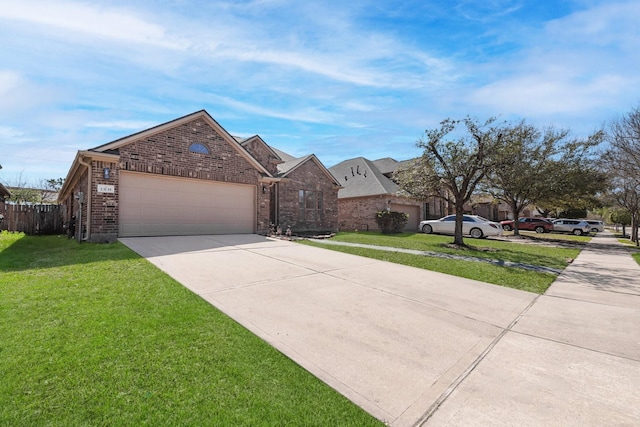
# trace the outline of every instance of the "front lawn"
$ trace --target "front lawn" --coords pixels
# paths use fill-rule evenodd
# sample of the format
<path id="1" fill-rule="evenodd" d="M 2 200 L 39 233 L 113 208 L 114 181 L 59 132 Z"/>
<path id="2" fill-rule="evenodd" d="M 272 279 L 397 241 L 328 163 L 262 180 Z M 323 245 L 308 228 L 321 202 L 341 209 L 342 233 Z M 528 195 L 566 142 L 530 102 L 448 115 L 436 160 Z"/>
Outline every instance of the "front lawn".
<path id="1" fill-rule="evenodd" d="M 428 235 L 421 233 L 382 234 L 377 232 L 340 232 L 332 239 L 337 241 L 369 244 L 379 246 L 385 246 L 426 251 L 481 258 L 486 258 L 563 269 L 578 255 L 583 246 L 579 243 L 568 245 L 544 244 L 534 241 L 527 243 L 517 241 L 507 241 L 487 239 L 478 239 L 464 238 L 465 244 L 469 246 L 468 250 L 451 247 L 453 236 L 433 235 Z"/>
<path id="2" fill-rule="evenodd" d="M 314 426 L 337 425 L 362 426 L 382 424 L 277 351 L 124 246 L 118 243 L 106 245 L 81 244 L 56 236 L 38 237 L 1 233 L 0 239 L 0 426 L 64 426 L 85 425 L 126 426 L 184 426 L 273 425 Z"/>
<path id="3" fill-rule="evenodd" d="M 525 243 L 482 239 L 464 239 L 469 248 L 465 249 L 454 248 L 450 244 L 453 240 L 452 236 L 430 235 L 419 233 L 404 233 L 393 235 L 382 234 L 377 232 L 340 232 L 332 240 L 336 241 L 442 253 L 461 256 L 487 259 L 563 269 L 579 254 L 582 247 L 578 242 L 572 247 L 558 246 L 554 244 Z M 341 246 L 302 241 L 304 243 L 329 249 L 430 270 L 537 293 L 544 293 L 556 278 L 555 274 L 463 260 L 449 259 L 364 248 Z"/>

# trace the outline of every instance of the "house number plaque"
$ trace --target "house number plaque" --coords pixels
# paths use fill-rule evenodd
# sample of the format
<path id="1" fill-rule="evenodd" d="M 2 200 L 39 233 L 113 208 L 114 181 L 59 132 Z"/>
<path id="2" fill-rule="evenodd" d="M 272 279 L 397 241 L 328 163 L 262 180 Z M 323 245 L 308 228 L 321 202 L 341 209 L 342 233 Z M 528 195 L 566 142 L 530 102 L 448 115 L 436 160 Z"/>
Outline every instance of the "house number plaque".
<path id="1" fill-rule="evenodd" d="M 98 184 L 97 187 L 97 192 L 100 193 L 115 193 L 115 186 L 113 185 Z"/>

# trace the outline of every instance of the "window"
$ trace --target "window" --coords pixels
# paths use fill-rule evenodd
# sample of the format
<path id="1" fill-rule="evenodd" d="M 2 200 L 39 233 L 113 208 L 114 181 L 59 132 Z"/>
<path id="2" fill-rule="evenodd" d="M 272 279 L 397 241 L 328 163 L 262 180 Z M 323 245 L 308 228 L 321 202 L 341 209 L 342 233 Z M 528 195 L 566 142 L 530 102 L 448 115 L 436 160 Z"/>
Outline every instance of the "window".
<path id="1" fill-rule="evenodd" d="M 189 146 L 189 151 L 195 153 L 202 154 L 206 154 L 206 155 L 210 154 L 210 152 L 208 148 L 203 144 L 199 143 L 194 143 Z"/>
<path id="2" fill-rule="evenodd" d="M 303 190 L 299 190 L 299 221 L 306 222 L 320 222 L 322 219 L 322 192 Z"/>

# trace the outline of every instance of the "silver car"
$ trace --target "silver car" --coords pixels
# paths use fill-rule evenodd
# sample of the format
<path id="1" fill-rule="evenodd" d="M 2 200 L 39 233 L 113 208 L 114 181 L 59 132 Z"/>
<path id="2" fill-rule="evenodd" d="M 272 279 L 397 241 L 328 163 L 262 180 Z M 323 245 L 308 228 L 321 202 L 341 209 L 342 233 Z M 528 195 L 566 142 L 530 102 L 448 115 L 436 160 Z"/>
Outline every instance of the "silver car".
<path id="1" fill-rule="evenodd" d="M 604 224 L 602 221 L 596 220 L 586 220 L 586 222 L 590 225 L 591 229 L 591 232 L 600 232 L 604 231 Z"/>
<path id="2" fill-rule="evenodd" d="M 553 221 L 553 228 L 555 232 L 562 232 L 571 233 L 579 236 L 584 234 L 588 234 L 591 230 L 591 226 L 586 221 L 574 219 L 557 219 Z"/>
<path id="3" fill-rule="evenodd" d="M 463 215 L 463 235 L 468 235 L 474 238 L 481 238 L 489 236 L 502 236 L 503 232 L 502 226 L 498 223 L 490 221 L 482 217 L 474 215 Z M 420 222 L 418 230 L 428 234 L 432 233 L 454 235 L 455 233 L 455 215 L 449 215 L 437 220 L 428 220 Z"/>

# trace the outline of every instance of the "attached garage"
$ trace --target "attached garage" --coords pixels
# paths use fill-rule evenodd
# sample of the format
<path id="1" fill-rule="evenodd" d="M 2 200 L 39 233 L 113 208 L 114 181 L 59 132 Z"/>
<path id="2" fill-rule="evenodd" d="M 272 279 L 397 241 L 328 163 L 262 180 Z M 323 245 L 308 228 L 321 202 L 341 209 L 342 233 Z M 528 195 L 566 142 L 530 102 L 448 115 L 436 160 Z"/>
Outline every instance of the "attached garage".
<path id="1" fill-rule="evenodd" d="M 337 195 L 339 184 L 314 155 L 297 158 L 273 149 L 258 136 L 242 139 L 231 136 L 206 111 L 202 110 L 87 150 L 78 151 L 58 196 L 59 201 L 64 207 L 64 221 L 69 224 L 76 223 L 74 238 L 94 242 L 111 242 L 120 237 L 256 233 L 268 234 L 274 225 L 291 226 L 293 231 L 313 229 L 287 197 L 294 194 L 296 202 L 300 191 L 310 191 L 325 195 L 320 205 L 323 210 L 313 225 L 320 230 L 332 230 L 337 220 Z"/>
<path id="2" fill-rule="evenodd" d="M 165 176 L 151 174 L 120 171 L 119 181 L 119 233 L 120 237 L 145 236 L 253 233 L 254 233 L 256 213 L 256 185 L 250 185 Z"/>
<path id="3" fill-rule="evenodd" d="M 406 231 L 417 231 L 420 220 L 420 207 L 414 205 L 392 204 L 391 203 L 390 208 L 392 211 L 401 212 L 407 214 L 409 217 L 404 229 Z"/>

